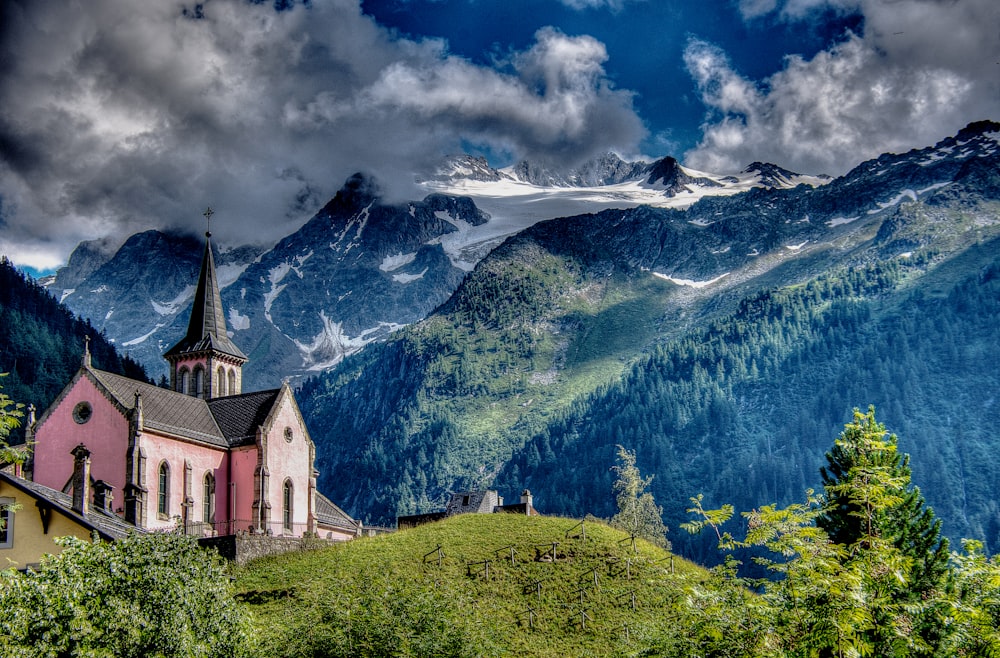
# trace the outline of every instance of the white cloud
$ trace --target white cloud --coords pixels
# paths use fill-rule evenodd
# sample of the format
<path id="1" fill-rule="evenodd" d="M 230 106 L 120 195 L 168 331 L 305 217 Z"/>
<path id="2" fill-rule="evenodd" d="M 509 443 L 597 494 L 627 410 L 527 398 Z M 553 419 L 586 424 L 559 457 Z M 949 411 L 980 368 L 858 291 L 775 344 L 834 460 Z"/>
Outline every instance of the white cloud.
<path id="1" fill-rule="evenodd" d="M 739 74 L 719 47 L 693 39 L 685 50 L 685 62 L 710 113 L 703 125 L 703 140 L 684 157 L 689 165 L 715 171 L 734 170 L 755 159 L 765 159 L 801 172 L 841 174 L 864 159 L 937 141 L 975 120 L 997 118 L 1000 111 L 1000 80 L 994 58 L 1000 44 L 1000 5 L 993 0 L 921 0 L 834 2 L 815 0 L 789 0 L 784 3 L 746 0 L 739 5 L 747 16 L 776 11 L 785 21 L 808 20 L 811 12 L 824 8 L 863 12 L 864 34 L 848 34 L 843 41 L 807 60 L 799 56 L 787 56 L 784 69 L 764 80 L 752 81 Z"/>
<path id="2" fill-rule="evenodd" d="M 633 150 L 644 133 L 628 93 L 613 90 L 602 69 L 608 54 L 597 40 L 542 29 L 532 47 L 493 67 L 478 66 L 449 54 L 443 41 L 403 39 L 362 14 L 358 0 L 319 0 L 281 12 L 241 0 L 212 0 L 195 18 L 180 0 L 135 3 L 128 0 L 90 0 L 84 4 L 53 0 L 5 0 L 0 7 L 0 151 L 0 250 L 18 262 L 44 267 L 61 263 L 76 242 L 117 232 L 127 234 L 142 228 L 172 226 L 203 230 L 200 210 L 210 204 L 218 211 L 212 229 L 221 242 L 270 241 L 287 234 L 328 200 L 352 172 L 366 170 L 380 175 L 386 185 L 411 177 L 414 167 L 460 148 L 462 138 L 524 157 L 544 152 L 570 160 L 612 149 Z"/>

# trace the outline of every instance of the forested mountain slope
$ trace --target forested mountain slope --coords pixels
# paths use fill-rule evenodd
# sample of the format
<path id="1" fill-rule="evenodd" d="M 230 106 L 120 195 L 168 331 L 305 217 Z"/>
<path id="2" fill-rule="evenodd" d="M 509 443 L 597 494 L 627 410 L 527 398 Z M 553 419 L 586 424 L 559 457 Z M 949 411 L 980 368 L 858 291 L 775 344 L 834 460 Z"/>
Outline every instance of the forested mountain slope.
<path id="1" fill-rule="evenodd" d="M 90 349 L 95 367 L 143 380 L 147 380 L 144 369 L 129 357 L 121 357 L 112 345 L 86 321 L 74 316 L 43 288 L 13 266 L 5 257 L 0 262 L 0 373 L 10 373 L 0 381 L 4 393 L 13 400 L 26 406 L 33 405 L 41 412 L 52 402 L 80 366 L 85 336 L 90 336 Z M 23 427 L 15 431 L 15 437 L 23 437 Z"/>
<path id="2" fill-rule="evenodd" d="M 994 450 L 1000 422 L 989 392 L 996 389 L 995 373 L 986 364 L 1000 362 L 997 334 L 996 237 L 1000 231 L 1000 161 L 996 139 L 1000 126 L 988 123 L 974 125 L 931 148 L 881 157 L 818 189 L 754 190 L 734 197 L 705 199 L 685 211 L 646 208 L 598 213 L 540 223 L 509 240 L 478 265 L 450 300 L 431 317 L 303 385 L 301 403 L 317 446 L 321 490 L 370 521 L 389 522 L 395 514 L 437 508 L 446 492 L 468 486 L 498 485 L 508 496 L 530 486 L 543 511 L 609 515 L 615 443 L 636 450 L 640 468 L 656 475 L 652 488 L 674 527 L 690 496 L 702 491 L 715 501 L 747 507 L 801 497 L 804 487 L 816 486 L 822 454 L 855 407 L 873 403 L 913 459 L 914 479 L 945 521 L 946 534 L 985 538 L 996 548 L 995 506 L 986 490 L 997 478 L 983 451 Z"/>

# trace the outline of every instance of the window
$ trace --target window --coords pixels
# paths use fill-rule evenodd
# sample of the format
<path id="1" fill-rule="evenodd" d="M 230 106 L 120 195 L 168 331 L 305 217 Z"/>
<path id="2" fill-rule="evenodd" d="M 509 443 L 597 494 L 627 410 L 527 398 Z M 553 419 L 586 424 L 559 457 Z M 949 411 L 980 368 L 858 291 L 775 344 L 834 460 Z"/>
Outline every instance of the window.
<path id="1" fill-rule="evenodd" d="M 234 395 L 238 394 L 236 372 L 235 370 L 231 369 L 228 373 L 228 390 L 230 395 Z"/>
<path id="2" fill-rule="evenodd" d="M 292 532 L 293 512 L 293 486 L 291 480 L 285 480 L 283 487 L 283 527 L 286 532 Z"/>
<path id="3" fill-rule="evenodd" d="M 291 443 L 294 436 L 293 431 L 291 427 L 286 426 L 284 429 L 284 437 L 285 441 Z"/>
<path id="4" fill-rule="evenodd" d="M 227 395 L 226 384 L 226 375 L 225 370 L 221 365 L 217 370 L 218 396 L 223 396 Z"/>
<path id="5" fill-rule="evenodd" d="M 10 511 L 9 506 L 13 506 L 16 501 L 12 498 L 0 498 L 0 549 L 8 549 L 13 547 L 14 528 L 13 527 L 15 515 Z"/>
<path id="6" fill-rule="evenodd" d="M 208 471 L 205 475 L 203 485 L 203 510 L 202 519 L 204 523 L 209 524 L 214 523 L 215 502 L 215 477 Z"/>
<path id="7" fill-rule="evenodd" d="M 158 475 L 158 488 L 157 513 L 160 518 L 167 518 L 169 514 L 169 466 L 165 461 L 160 464 Z"/>
<path id="8" fill-rule="evenodd" d="M 186 394 L 190 394 L 189 385 L 189 372 L 187 368 L 182 368 L 178 371 L 177 382 L 177 391 Z"/>
<path id="9" fill-rule="evenodd" d="M 204 392 L 204 369 L 200 366 L 196 366 L 193 371 L 193 389 L 191 394 L 198 397 L 202 397 Z"/>
<path id="10" fill-rule="evenodd" d="M 72 414 L 74 421 L 78 424 L 84 424 L 89 421 L 92 416 L 93 412 L 92 406 L 87 401 L 82 401 L 74 407 Z"/>

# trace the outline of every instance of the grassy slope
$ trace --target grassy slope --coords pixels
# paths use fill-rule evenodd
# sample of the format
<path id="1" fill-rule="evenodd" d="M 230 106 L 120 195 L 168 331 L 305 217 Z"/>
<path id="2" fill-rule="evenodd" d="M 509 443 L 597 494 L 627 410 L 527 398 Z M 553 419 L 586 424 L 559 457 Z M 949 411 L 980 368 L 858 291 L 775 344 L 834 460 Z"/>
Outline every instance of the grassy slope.
<path id="1" fill-rule="evenodd" d="M 585 522 L 585 539 L 576 519 L 506 515 L 465 515 L 410 530 L 324 549 L 275 556 L 254 562 L 238 572 L 236 586 L 240 598 L 250 604 L 264 643 L 262 655 L 284 656 L 351 655 L 515 655 L 519 656 L 636 655 L 682 625 L 671 610 L 709 577 L 706 571 L 639 539 L 634 550 L 628 536 L 598 522 Z M 537 561 L 535 556 L 557 541 L 557 562 Z M 587 610 L 586 629 L 580 626 L 580 610 Z M 484 560 L 491 560 L 489 581 L 485 576 Z M 437 561 L 438 545 L 445 555 L 439 567 Z M 516 550 L 512 565 L 509 546 Z"/>

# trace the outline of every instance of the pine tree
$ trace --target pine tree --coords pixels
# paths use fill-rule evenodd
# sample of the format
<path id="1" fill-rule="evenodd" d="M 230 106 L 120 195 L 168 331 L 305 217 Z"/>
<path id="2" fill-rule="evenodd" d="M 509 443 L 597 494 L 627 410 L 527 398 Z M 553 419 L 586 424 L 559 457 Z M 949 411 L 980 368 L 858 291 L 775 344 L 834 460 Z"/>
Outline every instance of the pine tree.
<path id="1" fill-rule="evenodd" d="M 887 617 L 895 605 L 900 610 L 919 605 L 947 586 L 949 552 L 948 540 L 940 536 L 941 522 L 927 506 L 918 488 L 912 487 L 908 455 L 898 453 L 896 436 L 887 432 L 884 425 L 876 420 L 874 406 L 866 414 L 854 409 L 854 418 L 837 439 L 834 448 L 826 455 L 828 464 L 821 472 L 826 495 L 823 513 L 817 520 L 817 525 L 826 531 L 833 543 L 845 547 L 849 561 L 863 566 L 874 561 L 882 564 L 881 569 L 865 569 L 866 573 L 883 571 L 891 564 L 892 577 L 880 586 L 885 597 L 881 608 Z M 908 615 L 914 631 L 928 646 L 933 646 L 940 632 L 929 609 Z"/>

